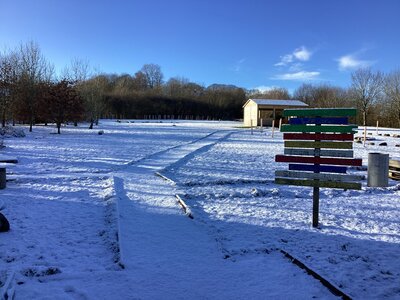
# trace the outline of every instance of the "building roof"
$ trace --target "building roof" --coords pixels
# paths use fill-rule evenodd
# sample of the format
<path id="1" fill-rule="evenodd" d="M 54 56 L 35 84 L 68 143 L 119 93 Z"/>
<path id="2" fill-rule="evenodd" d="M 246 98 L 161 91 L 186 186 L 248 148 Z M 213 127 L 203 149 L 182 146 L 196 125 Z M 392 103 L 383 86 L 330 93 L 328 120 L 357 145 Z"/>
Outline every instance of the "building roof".
<path id="1" fill-rule="evenodd" d="M 271 106 L 292 107 L 305 107 L 309 106 L 305 103 L 299 100 L 284 100 L 264 99 L 250 99 L 242 106 L 245 107 L 248 103 L 248 102 L 252 101 L 258 104 L 259 105 Z"/>

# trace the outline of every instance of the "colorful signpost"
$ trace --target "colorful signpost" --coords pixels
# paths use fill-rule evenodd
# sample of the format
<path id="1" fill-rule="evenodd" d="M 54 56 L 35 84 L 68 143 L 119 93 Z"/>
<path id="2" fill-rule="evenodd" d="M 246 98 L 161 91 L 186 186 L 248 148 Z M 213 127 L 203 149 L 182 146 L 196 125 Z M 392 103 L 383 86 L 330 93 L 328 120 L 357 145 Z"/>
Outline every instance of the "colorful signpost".
<path id="1" fill-rule="evenodd" d="M 289 170 L 279 170 L 275 172 L 275 183 L 287 185 L 308 186 L 313 187 L 313 219 L 312 223 L 313 227 L 318 227 L 319 205 L 319 188 L 361 189 L 361 183 L 357 182 L 362 179 L 362 176 L 352 175 L 345 174 L 348 166 L 362 166 L 362 160 L 353 158 L 353 141 L 356 125 L 349 125 L 349 117 L 356 115 L 356 109 L 287 109 L 283 111 L 283 117 L 290 117 L 289 124 L 281 125 L 281 132 L 284 132 L 284 155 L 276 155 L 275 162 L 289 163 Z"/>

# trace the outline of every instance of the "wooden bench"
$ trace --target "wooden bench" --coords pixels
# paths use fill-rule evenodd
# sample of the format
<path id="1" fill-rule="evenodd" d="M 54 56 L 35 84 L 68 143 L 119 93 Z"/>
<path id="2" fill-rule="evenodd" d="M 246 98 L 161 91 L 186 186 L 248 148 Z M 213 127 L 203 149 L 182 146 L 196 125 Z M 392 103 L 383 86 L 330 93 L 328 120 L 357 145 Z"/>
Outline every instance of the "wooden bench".
<path id="1" fill-rule="evenodd" d="M 389 159 L 389 178 L 396 180 L 400 180 L 400 160 L 395 160 L 391 159 L 390 161 Z"/>
<path id="2" fill-rule="evenodd" d="M 6 168 L 8 167 L 12 167 L 16 164 L 14 163 L 18 163 L 18 160 L 14 158 L 4 158 L 0 156 L 0 189 L 5 189 L 6 187 L 6 180 L 7 182 L 6 175 Z"/>
<path id="3" fill-rule="evenodd" d="M 17 158 L 3 155 L 0 155 L 0 163 L 11 163 L 13 164 L 18 163 L 18 159 Z"/>

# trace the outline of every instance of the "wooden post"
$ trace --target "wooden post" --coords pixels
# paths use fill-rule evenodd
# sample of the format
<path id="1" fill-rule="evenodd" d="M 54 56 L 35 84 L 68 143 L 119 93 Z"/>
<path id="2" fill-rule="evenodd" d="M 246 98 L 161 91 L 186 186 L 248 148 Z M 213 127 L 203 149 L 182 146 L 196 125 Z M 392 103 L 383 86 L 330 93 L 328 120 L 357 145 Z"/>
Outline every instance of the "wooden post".
<path id="1" fill-rule="evenodd" d="M 379 124 L 379 120 L 377 120 L 376 125 L 376 135 L 378 135 Z"/>
<path id="2" fill-rule="evenodd" d="M 260 128 L 262 134 L 263 131 L 263 120 L 261 117 L 260 122 Z"/>
<path id="3" fill-rule="evenodd" d="M 319 224 L 319 187 L 313 187 L 313 212 L 312 221 L 312 225 L 314 228 L 318 228 Z"/>
<path id="4" fill-rule="evenodd" d="M 366 143 L 367 131 L 366 126 L 364 126 L 364 133 L 363 135 L 364 147 Z"/>
<path id="5" fill-rule="evenodd" d="M 272 138 L 274 138 L 274 134 L 275 120 L 272 120 Z"/>
<path id="6" fill-rule="evenodd" d="M 6 187 L 6 168 L 2 167 L 1 169 L 0 167 L 0 189 L 5 189 Z"/>
<path id="7" fill-rule="evenodd" d="M 279 132 L 281 130 L 282 122 L 282 118 L 280 118 L 279 123 Z"/>
<path id="8" fill-rule="evenodd" d="M 253 135 L 253 119 L 251 119 L 251 135 Z"/>
<path id="9" fill-rule="evenodd" d="M 319 206 L 320 190 L 319 186 L 314 186 L 313 189 L 313 212 L 312 225 L 314 228 L 318 228 L 319 224 Z M 318 158 L 320 157 L 320 153 L 321 149 L 319 148 L 315 148 L 314 152 L 314 156 Z M 320 173 L 319 169 L 318 171 L 320 165 L 318 164 L 314 164 L 316 171 L 315 169 L 314 173 Z M 320 124 L 316 124 L 315 123 L 316 127 L 320 127 L 322 125 Z M 316 134 L 320 133 L 320 130 L 319 132 L 317 128 L 315 132 Z M 313 181 L 316 181 L 318 184 L 319 180 L 317 179 Z M 316 142 L 320 142 L 320 140 L 315 140 Z"/>

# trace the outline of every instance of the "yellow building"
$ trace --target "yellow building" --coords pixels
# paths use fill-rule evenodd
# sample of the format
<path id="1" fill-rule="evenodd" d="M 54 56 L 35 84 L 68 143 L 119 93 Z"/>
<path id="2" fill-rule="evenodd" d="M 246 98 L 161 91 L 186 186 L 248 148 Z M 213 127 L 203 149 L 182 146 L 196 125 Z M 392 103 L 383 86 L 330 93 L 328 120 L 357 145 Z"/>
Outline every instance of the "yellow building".
<path id="1" fill-rule="evenodd" d="M 262 99 L 250 99 L 243 105 L 244 113 L 244 126 L 257 126 L 261 125 L 261 119 L 263 126 L 272 126 L 272 120 L 275 120 L 275 124 L 279 124 L 277 122 L 281 118 L 283 109 L 292 108 L 304 108 L 309 106 L 302 101 L 296 100 L 284 100 Z"/>

